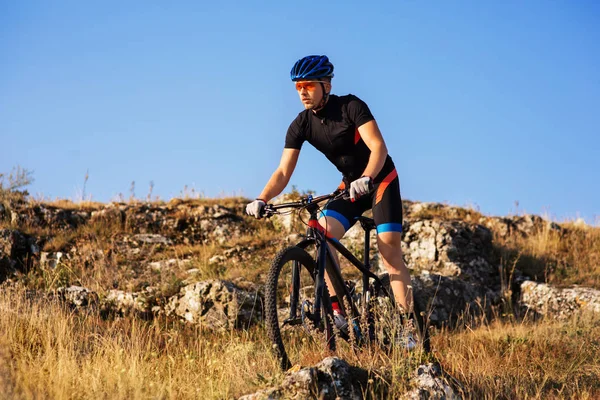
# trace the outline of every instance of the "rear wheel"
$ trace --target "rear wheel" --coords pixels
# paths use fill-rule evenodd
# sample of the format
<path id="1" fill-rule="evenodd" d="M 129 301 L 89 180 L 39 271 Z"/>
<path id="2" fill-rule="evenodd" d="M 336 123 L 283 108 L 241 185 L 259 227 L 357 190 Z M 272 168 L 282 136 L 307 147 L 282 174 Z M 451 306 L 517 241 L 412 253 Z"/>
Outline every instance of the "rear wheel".
<path id="1" fill-rule="evenodd" d="M 311 351 L 311 346 L 322 349 L 324 342 L 326 349 L 335 350 L 335 339 L 333 329 L 331 304 L 327 288 L 323 289 L 321 311 L 319 316 L 315 315 L 315 278 L 317 267 L 313 258 L 303 249 L 293 246 L 279 252 L 272 263 L 267 279 L 265 294 L 265 312 L 267 333 L 274 345 L 275 354 L 279 357 L 282 369 L 286 370 L 292 366 L 291 360 L 300 360 L 302 352 Z"/>

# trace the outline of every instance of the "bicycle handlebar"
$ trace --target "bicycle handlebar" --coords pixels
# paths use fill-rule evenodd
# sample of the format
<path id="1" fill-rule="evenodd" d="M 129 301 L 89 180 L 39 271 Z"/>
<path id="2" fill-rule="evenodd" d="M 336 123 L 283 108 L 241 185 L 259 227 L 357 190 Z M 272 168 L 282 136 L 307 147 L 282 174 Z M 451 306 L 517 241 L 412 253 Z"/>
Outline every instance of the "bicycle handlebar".
<path id="1" fill-rule="evenodd" d="M 267 218 L 279 213 L 279 210 L 289 208 L 295 209 L 304 208 L 312 204 L 321 202 L 326 200 L 349 199 L 349 193 L 347 189 L 337 189 L 337 190 L 329 194 L 314 197 L 311 195 L 302 196 L 298 201 L 279 204 L 266 204 L 263 209 L 261 217 Z"/>

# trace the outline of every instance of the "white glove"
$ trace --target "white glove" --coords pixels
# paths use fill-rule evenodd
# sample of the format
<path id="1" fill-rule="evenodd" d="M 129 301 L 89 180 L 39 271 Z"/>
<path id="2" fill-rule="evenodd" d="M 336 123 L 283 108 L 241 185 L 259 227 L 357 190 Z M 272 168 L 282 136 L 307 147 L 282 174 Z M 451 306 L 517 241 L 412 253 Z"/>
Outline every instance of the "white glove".
<path id="1" fill-rule="evenodd" d="M 349 193 L 351 201 L 354 201 L 360 197 L 368 193 L 372 190 L 372 180 L 369 176 L 365 176 L 355 180 L 351 183 Z"/>
<path id="2" fill-rule="evenodd" d="M 252 202 L 247 204 L 246 209 L 246 213 L 253 216 L 259 220 L 262 216 L 262 212 L 266 204 L 263 200 L 257 199 Z"/>

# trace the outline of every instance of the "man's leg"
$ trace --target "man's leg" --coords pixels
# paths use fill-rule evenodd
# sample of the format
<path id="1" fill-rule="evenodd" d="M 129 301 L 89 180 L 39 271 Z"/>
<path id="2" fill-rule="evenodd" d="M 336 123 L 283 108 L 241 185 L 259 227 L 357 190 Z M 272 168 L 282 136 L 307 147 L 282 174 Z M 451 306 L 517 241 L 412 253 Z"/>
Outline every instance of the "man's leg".
<path id="1" fill-rule="evenodd" d="M 384 263 L 389 274 L 391 287 L 397 304 L 404 312 L 409 313 L 413 311 L 413 294 L 410 274 L 404 262 L 401 244 L 401 233 L 390 231 L 388 232 L 382 232 L 378 234 L 378 247 Z"/>
<path id="2" fill-rule="evenodd" d="M 338 240 L 342 238 L 345 233 L 345 229 L 343 225 L 339 221 L 332 217 L 320 217 L 319 221 L 320 225 L 326 230 L 328 236 L 334 238 Z M 326 272 L 325 277 L 327 287 L 331 296 L 335 295 L 334 289 L 328 274 Z M 339 259 L 336 250 L 332 246 L 328 244 L 331 254 L 339 267 Z"/>

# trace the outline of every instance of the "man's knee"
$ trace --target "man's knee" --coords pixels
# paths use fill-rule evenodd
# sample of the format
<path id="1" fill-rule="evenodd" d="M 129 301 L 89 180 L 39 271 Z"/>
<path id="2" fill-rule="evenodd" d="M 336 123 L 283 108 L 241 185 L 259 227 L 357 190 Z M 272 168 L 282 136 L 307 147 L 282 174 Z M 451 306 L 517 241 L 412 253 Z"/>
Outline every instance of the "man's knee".
<path id="1" fill-rule="evenodd" d="M 402 234 L 399 232 L 383 232 L 378 234 L 378 243 L 379 247 L 392 248 L 401 248 L 401 240 Z"/>
<path id="2" fill-rule="evenodd" d="M 327 216 L 319 218 L 319 223 L 325 230 L 328 236 L 337 239 L 341 239 L 345 233 L 344 226 L 339 221 L 332 217 Z"/>

